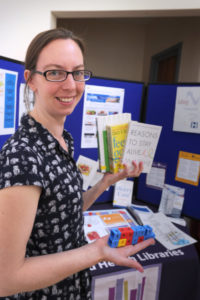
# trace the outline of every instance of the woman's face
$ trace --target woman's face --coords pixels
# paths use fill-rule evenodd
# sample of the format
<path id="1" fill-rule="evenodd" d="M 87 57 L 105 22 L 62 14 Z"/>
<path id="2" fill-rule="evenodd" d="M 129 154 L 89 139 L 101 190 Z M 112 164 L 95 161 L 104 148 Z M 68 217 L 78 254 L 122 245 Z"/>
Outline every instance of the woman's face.
<path id="1" fill-rule="evenodd" d="M 68 74 L 68 76 L 66 80 L 62 82 L 50 82 L 45 79 L 45 77 L 39 74 L 35 73 L 32 77 L 30 84 L 31 89 L 35 92 L 35 105 L 37 109 L 42 113 L 42 112 L 50 114 L 52 116 L 60 117 L 64 117 L 72 113 L 74 109 L 80 100 L 85 88 L 85 82 L 79 82 L 73 80 L 72 74 Z M 36 68 L 37 71 L 44 72 L 48 70 L 67 70 L 65 71 L 83 70 L 84 66 L 83 55 L 79 47 L 73 40 L 69 39 L 59 39 L 51 42 L 45 47 L 44 47 L 39 56 Z"/>

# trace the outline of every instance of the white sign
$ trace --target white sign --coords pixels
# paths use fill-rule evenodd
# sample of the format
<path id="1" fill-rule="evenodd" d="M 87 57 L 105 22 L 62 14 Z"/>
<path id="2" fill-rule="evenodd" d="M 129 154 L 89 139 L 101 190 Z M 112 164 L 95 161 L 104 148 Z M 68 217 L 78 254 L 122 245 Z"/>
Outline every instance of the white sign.
<path id="1" fill-rule="evenodd" d="M 190 245 L 197 242 L 196 240 L 192 238 L 192 237 L 181 230 L 179 229 L 169 221 L 168 217 L 163 214 L 162 212 L 157 212 L 159 213 L 149 214 L 151 215 L 142 216 L 143 223 L 145 223 L 152 227 L 155 234 L 157 240 L 165 247 L 169 250 L 173 250 L 179 248 Z"/>
<path id="2" fill-rule="evenodd" d="M 173 130 L 176 131 L 187 132 L 196 133 L 200 133 L 200 87 L 178 87 L 177 89 L 176 100 L 175 112 L 174 117 Z"/>
<path id="3" fill-rule="evenodd" d="M 152 188 L 159 189 L 161 189 L 162 191 L 165 182 L 166 170 L 166 165 L 162 164 L 158 162 L 153 162 L 152 166 L 149 173 L 147 173 L 146 180 L 146 185 Z"/>
<path id="4" fill-rule="evenodd" d="M 131 205 L 132 201 L 132 195 L 134 182 L 129 180 L 121 180 L 116 183 L 114 188 L 113 203 L 114 206 L 121 206 L 123 207 Z"/>
<path id="5" fill-rule="evenodd" d="M 185 189 L 180 187 L 167 184 L 165 184 L 162 192 L 161 199 L 159 207 L 159 211 L 160 211 L 169 216 L 176 217 L 180 217 L 184 200 L 184 197 Z"/>

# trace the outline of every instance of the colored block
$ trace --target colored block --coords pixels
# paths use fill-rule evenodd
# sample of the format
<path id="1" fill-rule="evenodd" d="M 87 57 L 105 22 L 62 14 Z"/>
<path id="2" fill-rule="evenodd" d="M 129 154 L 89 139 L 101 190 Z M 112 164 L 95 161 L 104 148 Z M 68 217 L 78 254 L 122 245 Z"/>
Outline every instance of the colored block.
<path id="1" fill-rule="evenodd" d="M 145 229 L 147 234 L 150 234 L 152 232 L 152 228 L 148 225 L 144 225 Z"/>
<path id="2" fill-rule="evenodd" d="M 153 232 L 152 227 L 151 227 L 148 225 L 144 225 L 145 229 L 144 241 L 145 240 L 151 238 L 155 238 L 155 234 Z"/>
<path id="3" fill-rule="evenodd" d="M 111 239 L 120 239 L 121 237 L 121 231 L 117 228 L 112 228 L 110 234 Z"/>
<path id="4" fill-rule="evenodd" d="M 118 247 L 121 247 L 126 245 L 126 243 L 127 239 L 120 239 L 118 245 Z"/>
<path id="5" fill-rule="evenodd" d="M 133 234 L 133 229 L 132 231 L 131 227 L 126 227 L 122 228 L 119 228 L 119 230 L 121 233 L 121 238 L 132 238 Z"/>
<path id="6" fill-rule="evenodd" d="M 118 246 L 119 240 L 115 240 L 109 239 L 108 241 L 108 245 L 113 248 L 119 247 Z"/>
<path id="7" fill-rule="evenodd" d="M 142 242 L 144 240 L 144 236 L 140 236 L 139 238 L 138 236 L 138 243 Z"/>
<path id="8" fill-rule="evenodd" d="M 138 226 L 140 225 L 131 227 L 133 231 L 133 234 L 134 238 L 139 237 L 141 234 L 141 227 L 143 226 Z"/>
<path id="9" fill-rule="evenodd" d="M 144 226 L 140 226 L 140 236 L 144 236 L 145 234 L 145 227 Z"/>
<path id="10" fill-rule="evenodd" d="M 145 240 L 149 238 L 155 238 L 155 234 L 153 232 L 152 228 L 148 225 L 142 225 L 144 226 L 136 225 L 138 226 L 126 227 L 112 228 L 110 231 L 110 237 L 109 235 L 108 245 L 111 247 L 120 247 L 133 244 L 134 245 Z"/>
<path id="11" fill-rule="evenodd" d="M 138 240 L 138 237 L 134 238 L 133 237 L 132 244 L 133 245 L 137 244 Z"/>
<path id="12" fill-rule="evenodd" d="M 132 238 L 128 238 L 126 244 L 127 245 L 131 245 L 132 243 Z"/>
<path id="13" fill-rule="evenodd" d="M 137 236 L 140 237 L 138 236 L 142 236 L 146 233 L 145 232 L 144 226 L 143 226 L 138 225 L 137 227 L 136 225 Z"/>

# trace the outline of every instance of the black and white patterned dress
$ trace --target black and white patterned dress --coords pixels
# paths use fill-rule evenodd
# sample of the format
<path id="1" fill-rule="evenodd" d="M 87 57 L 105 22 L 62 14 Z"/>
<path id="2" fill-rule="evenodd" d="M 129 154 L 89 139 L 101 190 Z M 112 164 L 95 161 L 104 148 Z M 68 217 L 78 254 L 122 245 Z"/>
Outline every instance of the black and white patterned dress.
<path id="1" fill-rule="evenodd" d="M 7 187 L 19 185 L 31 185 L 40 186 L 42 190 L 39 202 L 34 225 L 27 247 L 26 255 L 29 257 L 54 253 L 76 248 L 85 244 L 83 228 L 82 199 L 82 177 L 76 166 L 73 156 L 73 140 L 70 134 L 64 130 L 63 135 L 68 147 L 68 153 L 61 147 L 57 141 L 43 126 L 28 115 L 24 115 L 22 119 L 21 125 L 15 133 L 4 145 L 0 153 L 0 189 Z M 44 300 L 48 299 L 63 300 L 78 300 L 91 299 L 90 282 L 90 275 L 89 270 L 85 270 L 67 278 L 59 283 L 41 290 L 16 295 L 4 299 L 11 299 Z"/>

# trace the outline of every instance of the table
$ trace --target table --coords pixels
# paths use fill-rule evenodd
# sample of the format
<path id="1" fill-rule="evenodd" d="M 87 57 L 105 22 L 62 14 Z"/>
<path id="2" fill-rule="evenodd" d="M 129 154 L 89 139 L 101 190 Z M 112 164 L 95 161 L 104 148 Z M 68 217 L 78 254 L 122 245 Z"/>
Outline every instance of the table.
<path id="1" fill-rule="evenodd" d="M 145 249 L 136 254 L 132 259 L 136 258 L 141 263 L 144 268 L 145 272 L 142 274 L 137 271 L 128 268 L 117 266 L 109 262 L 103 262 L 91 267 L 93 300 L 97 300 L 101 299 L 106 300 L 146 300 L 144 299 L 151 300 L 155 299 L 160 300 L 200 300 L 200 264 L 198 255 L 194 245 L 187 246 L 175 250 L 169 251 L 156 240 L 156 244 Z M 114 208 L 110 205 L 112 204 L 98 203 L 91 208 L 93 210 Z M 188 233 L 189 232 L 187 228 L 176 225 L 182 230 Z"/>

